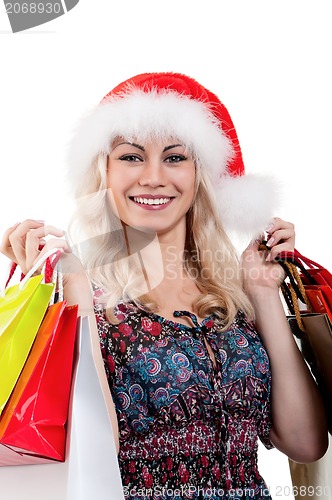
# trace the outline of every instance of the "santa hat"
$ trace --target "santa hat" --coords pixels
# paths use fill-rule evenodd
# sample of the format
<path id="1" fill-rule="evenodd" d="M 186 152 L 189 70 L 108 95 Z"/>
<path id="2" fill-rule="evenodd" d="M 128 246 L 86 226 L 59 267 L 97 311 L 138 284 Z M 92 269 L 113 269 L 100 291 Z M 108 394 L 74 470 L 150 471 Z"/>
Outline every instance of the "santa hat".
<path id="1" fill-rule="evenodd" d="M 148 73 L 139 75 L 124 81 L 107 94 L 97 106 L 80 121 L 69 146 L 68 159 L 70 180 L 75 187 L 81 182 L 95 157 L 100 153 L 109 153 L 112 141 L 118 136 L 125 137 L 128 141 L 132 138 L 143 143 L 149 140 L 174 137 L 190 149 L 200 167 L 208 171 L 215 190 L 221 222 L 225 229 L 254 237 L 259 235 L 271 221 L 277 204 L 277 192 L 274 179 L 269 176 L 246 174 L 237 134 L 228 112 L 217 96 L 193 79 L 183 74 L 169 73 Z"/>

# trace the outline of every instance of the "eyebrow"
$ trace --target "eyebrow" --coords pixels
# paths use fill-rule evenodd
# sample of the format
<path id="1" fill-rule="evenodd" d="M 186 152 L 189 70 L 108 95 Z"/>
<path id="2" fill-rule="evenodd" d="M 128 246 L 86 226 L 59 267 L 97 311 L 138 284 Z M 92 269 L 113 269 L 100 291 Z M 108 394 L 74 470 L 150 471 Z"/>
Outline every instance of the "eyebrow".
<path id="1" fill-rule="evenodd" d="M 123 142 L 116 145 L 113 150 L 114 150 L 119 146 L 125 144 L 133 146 L 143 151 L 145 151 L 144 147 L 138 144 L 129 142 Z M 165 152 L 171 149 L 176 147 L 183 146 L 182 144 L 173 144 L 175 145 L 170 145 L 165 147 L 163 150 L 163 152 Z"/>
<path id="2" fill-rule="evenodd" d="M 170 149 L 177 147 L 182 146 L 182 144 L 173 144 L 175 145 L 166 146 L 163 151 L 164 152 Z"/>

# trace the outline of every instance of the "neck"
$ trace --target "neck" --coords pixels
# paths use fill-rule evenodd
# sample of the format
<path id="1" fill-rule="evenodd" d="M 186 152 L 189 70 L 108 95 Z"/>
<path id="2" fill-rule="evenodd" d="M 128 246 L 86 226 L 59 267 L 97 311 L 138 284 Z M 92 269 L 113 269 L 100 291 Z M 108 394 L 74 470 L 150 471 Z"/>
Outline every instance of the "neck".
<path id="1" fill-rule="evenodd" d="M 195 300 L 201 293 L 194 279 L 187 274 L 184 269 L 185 247 L 185 240 L 186 234 L 185 224 L 181 227 L 177 226 L 174 230 L 167 233 L 159 234 L 150 234 L 139 232 L 132 228 L 126 227 L 125 231 L 128 250 L 130 257 L 135 259 L 137 266 L 139 258 L 139 265 L 142 270 L 144 286 L 141 290 L 141 295 L 148 296 L 154 303 L 158 305 L 158 311 L 165 317 L 172 317 L 173 311 L 179 309 L 192 310 L 192 305 Z"/>
<path id="2" fill-rule="evenodd" d="M 175 282 L 183 278 L 185 250 L 185 236 L 186 238 L 185 224 L 181 224 L 169 232 L 160 234 L 152 233 L 145 233 L 130 227 L 125 228 L 126 241 L 127 241 L 128 254 L 131 255 L 138 253 L 142 266 L 145 270 L 149 280 L 152 289 L 163 281 L 171 281 Z"/>

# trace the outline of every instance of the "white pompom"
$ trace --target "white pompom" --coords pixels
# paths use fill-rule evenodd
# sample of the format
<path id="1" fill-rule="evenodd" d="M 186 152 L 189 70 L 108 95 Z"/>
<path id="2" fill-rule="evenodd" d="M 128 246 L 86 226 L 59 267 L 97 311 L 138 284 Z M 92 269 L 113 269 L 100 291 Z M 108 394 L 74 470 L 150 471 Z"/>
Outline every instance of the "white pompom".
<path id="1" fill-rule="evenodd" d="M 222 224 L 226 232 L 233 232 L 249 238 L 254 239 L 262 234 L 280 207 L 280 198 L 281 185 L 276 179 L 271 176 L 266 176 L 255 174 L 247 174 L 245 175 L 236 177 L 226 176 L 222 177 L 218 186 L 216 186 L 216 193 L 219 212 Z"/>

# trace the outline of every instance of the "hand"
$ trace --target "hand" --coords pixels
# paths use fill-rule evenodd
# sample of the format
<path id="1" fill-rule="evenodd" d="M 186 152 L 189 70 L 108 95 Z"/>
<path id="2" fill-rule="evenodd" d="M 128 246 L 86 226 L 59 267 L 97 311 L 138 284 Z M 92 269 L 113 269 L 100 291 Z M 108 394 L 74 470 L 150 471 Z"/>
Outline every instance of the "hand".
<path id="1" fill-rule="evenodd" d="M 0 251 L 10 259 L 18 264 L 25 275 L 45 253 L 54 248 L 58 248 L 62 252 L 71 253 L 70 247 L 65 239 L 57 239 L 64 236 L 64 231 L 49 225 L 45 225 L 44 222 L 28 219 L 22 223 L 18 223 L 8 229 L 4 235 L 0 247 Z M 56 238 L 52 238 L 47 241 L 44 238 L 48 236 L 53 236 Z"/>
<path id="2" fill-rule="evenodd" d="M 286 276 L 282 268 L 274 259 L 283 251 L 294 251 L 295 237 L 294 225 L 279 218 L 274 218 L 272 224 L 266 229 L 267 237 L 267 244 L 271 251 L 259 250 L 260 241 L 256 241 L 249 245 L 242 255 L 241 261 L 244 285 L 244 289 L 250 294 L 254 293 L 259 288 L 278 289 Z M 263 235 L 262 239 L 265 239 Z"/>

